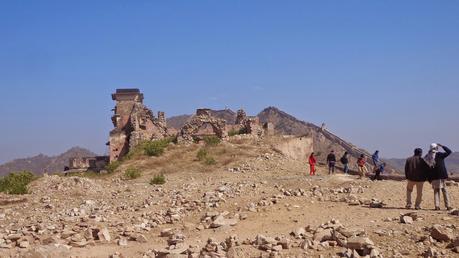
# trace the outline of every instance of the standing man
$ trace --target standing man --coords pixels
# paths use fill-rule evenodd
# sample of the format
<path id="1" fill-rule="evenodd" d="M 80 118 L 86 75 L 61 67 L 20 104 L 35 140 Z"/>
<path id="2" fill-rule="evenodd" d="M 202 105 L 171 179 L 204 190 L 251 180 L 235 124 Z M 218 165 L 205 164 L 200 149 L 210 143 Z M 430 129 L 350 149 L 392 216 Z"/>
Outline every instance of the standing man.
<path id="1" fill-rule="evenodd" d="M 343 165 L 343 170 L 345 175 L 348 175 L 349 169 L 349 163 L 348 152 L 345 152 L 343 156 L 342 156 L 340 160 Z"/>
<path id="2" fill-rule="evenodd" d="M 335 167 L 336 161 L 336 157 L 333 150 L 330 150 L 332 151 L 328 154 L 327 158 L 327 162 L 329 169 L 329 175 L 332 174 L 334 174 Z"/>
<path id="3" fill-rule="evenodd" d="M 382 163 L 380 163 L 377 167 L 374 172 L 375 172 L 375 175 L 372 180 L 382 180 L 381 176 L 380 175 L 385 172 L 386 163 L 384 162 Z"/>
<path id="4" fill-rule="evenodd" d="M 434 190 L 434 196 L 435 210 L 440 210 L 440 190 L 442 191 L 445 204 L 447 210 L 452 210 L 450 203 L 449 196 L 446 187 L 446 181 L 448 178 L 448 174 L 445 163 L 445 158 L 449 156 L 452 152 L 449 148 L 440 144 L 432 143 L 429 152 L 424 158 L 425 161 L 430 168 L 429 175 L 429 181 L 431 181 L 432 186 Z M 446 152 L 439 152 L 440 147 Z"/>
<path id="5" fill-rule="evenodd" d="M 375 172 L 378 167 L 378 165 L 380 161 L 379 154 L 379 150 L 376 150 L 374 154 L 372 156 L 372 161 L 374 166 L 373 168 L 373 172 Z"/>
<path id="6" fill-rule="evenodd" d="M 422 149 L 416 148 L 414 151 L 414 155 L 406 160 L 405 167 L 405 175 L 407 180 L 406 201 L 406 208 L 411 209 L 412 204 L 411 199 L 411 195 L 415 186 L 416 186 L 416 194 L 415 209 L 420 210 L 421 208 L 423 185 L 427 178 L 428 167 L 426 163 L 422 158 Z"/>

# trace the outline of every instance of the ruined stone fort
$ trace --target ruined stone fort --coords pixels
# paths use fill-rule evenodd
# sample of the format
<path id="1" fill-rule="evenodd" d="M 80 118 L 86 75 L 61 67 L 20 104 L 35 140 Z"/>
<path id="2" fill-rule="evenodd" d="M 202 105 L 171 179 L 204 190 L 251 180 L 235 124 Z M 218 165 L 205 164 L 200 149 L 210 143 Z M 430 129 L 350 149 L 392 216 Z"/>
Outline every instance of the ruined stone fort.
<path id="1" fill-rule="evenodd" d="M 152 111 L 143 104 L 143 94 L 137 89 L 119 89 L 112 95 L 112 99 L 116 102 L 112 119 L 114 128 L 110 133 L 108 145 L 109 145 L 109 161 L 115 161 L 121 158 L 138 145 L 143 142 L 163 139 L 167 137 L 175 137 L 178 144 L 188 144 L 201 141 L 205 136 L 215 136 L 223 140 L 228 140 L 228 130 L 235 130 L 241 133 L 260 137 L 264 135 L 265 131 L 262 125 L 261 127 L 258 117 L 248 117 L 243 110 L 239 110 L 234 125 L 227 125 L 225 120 L 213 117 L 209 109 L 202 108 L 197 110 L 195 115 L 178 131 L 168 128 L 164 112 L 159 111 L 156 117 Z"/>
<path id="2" fill-rule="evenodd" d="M 70 169 L 80 169 L 95 170 L 99 171 L 106 163 L 116 161 L 121 159 L 137 146 L 142 143 L 148 141 L 160 140 L 169 137 L 175 138 L 178 144 L 190 144 L 198 142 L 209 136 L 215 136 L 224 141 L 229 139 L 228 132 L 233 131 L 240 135 L 244 135 L 252 137 L 262 137 L 267 134 L 272 134 L 274 130 L 272 124 L 268 123 L 262 125 L 257 117 L 253 117 L 247 116 L 245 111 L 241 109 L 237 111 L 237 115 L 234 124 L 229 125 L 224 119 L 213 117 L 210 109 L 203 108 L 197 109 L 195 115 L 178 130 L 174 128 L 168 128 L 165 113 L 159 110 L 156 114 L 143 103 L 144 96 L 139 89 L 118 89 L 112 94 L 112 98 L 115 102 L 114 113 L 111 118 L 114 128 L 110 131 L 108 144 L 109 152 L 108 157 L 101 156 L 95 157 L 74 158 L 70 159 Z"/>

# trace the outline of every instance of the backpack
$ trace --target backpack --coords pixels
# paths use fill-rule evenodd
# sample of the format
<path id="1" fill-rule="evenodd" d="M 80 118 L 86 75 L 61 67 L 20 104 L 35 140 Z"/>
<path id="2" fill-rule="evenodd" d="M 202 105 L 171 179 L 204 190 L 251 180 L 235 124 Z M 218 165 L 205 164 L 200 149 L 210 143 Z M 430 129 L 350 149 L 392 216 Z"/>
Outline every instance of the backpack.
<path id="1" fill-rule="evenodd" d="M 343 164 L 347 164 L 348 163 L 348 159 L 344 156 L 342 158 L 341 156 L 340 162 Z"/>

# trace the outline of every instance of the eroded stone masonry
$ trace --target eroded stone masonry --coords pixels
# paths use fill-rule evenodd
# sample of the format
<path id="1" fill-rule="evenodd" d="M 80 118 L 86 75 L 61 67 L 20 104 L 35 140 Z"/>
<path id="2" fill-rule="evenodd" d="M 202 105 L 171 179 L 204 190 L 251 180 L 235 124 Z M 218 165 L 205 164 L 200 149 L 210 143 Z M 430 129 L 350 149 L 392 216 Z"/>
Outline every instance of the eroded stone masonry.
<path id="1" fill-rule="evenodd" d="M 129 150 L 133 148 L 143 141 L 155 140 L 162 139 L 169 136 L 164 112 L 158 112 L 156 118 L 152 111 L 143 104 L 143 94 L 137 89 L 117 89 L 116 93 L 112 94 L 112 98 L 116 103 L 112 120 L 115 128 L 110 132 L 109 143 L 110 161 L 115 161 L 127 154 Z"/>
<path id="2" fill-rule="evenodd" d="M 206 136 L 214 135 L 222 139 L 226 139 L 228 136 L 228 132 L 226 126 L 226 121 L 218 118 L 212 117 L 209 109 L 198 109 L 195 116 L 181 128 L 177 136 L 177 143 L 193 143 L 194 141 L 201 140 Z"/>
<path id="3" fill-rule="evenodd" d="M 192 143 L 201 140 L 207 136 L 216 136 L 223 140 L 227 140 L 229 131 L 234 131 L 238 134 L 250 135 L 256 137 L 261 137 L 266 134 L 273 134 L 273 129 L 272 124 L 268 123 L 265 125 L 261 125 L 258 117 L 250 117 L 246 115 L 245 111 L 241 109 L 237 111 L 236 119 L 234 124 L 228 125 L 224 119 L 216 118 L 211 115 L 210 109 L 198 109 L 192 119 L 183 126 L 177 136 L 177 143 Z"/>
<path id="4" fill-rule="evenodd" d="M 107 144 L 109 147 L 109 156 L 77 158 L 71 158 L 69 161 L 69 168 L 80 170 L 88 169 L 98 171 L 103 169 L 105 163 L 118 160 L 124 156 L 132 149 L 144 141 L 159 140 L 168 137 L 177 137 L 177 143 L 186 144 L 197 142 L 204 139 L 207 136 L 216 136 L 223 140 L 227 140 L 230 131 L 234 131 L 238 134 L 242 134 L 257 137 L 261 137 L 267 134 L 273 134 L 274 130 L 272 124 L 269 123 L 261 125 L 258 117 L 251 117 L 247 116 L 244 110 L 238 110 L 235 123 L 228 125 L 224 119 L 213 117 L 210 109 L 197 109 L 196 114 L 178 131 L 172 128 L 168 128 L 164 112 L 159 111 L 156 117 L 150 109 L 143 104 L 143 95 L 139 89 L 118 89 L 112 95 L 112 99 L 116 102 L 112 119 L 114 128 L 109 135 L 109 140 Z"/>

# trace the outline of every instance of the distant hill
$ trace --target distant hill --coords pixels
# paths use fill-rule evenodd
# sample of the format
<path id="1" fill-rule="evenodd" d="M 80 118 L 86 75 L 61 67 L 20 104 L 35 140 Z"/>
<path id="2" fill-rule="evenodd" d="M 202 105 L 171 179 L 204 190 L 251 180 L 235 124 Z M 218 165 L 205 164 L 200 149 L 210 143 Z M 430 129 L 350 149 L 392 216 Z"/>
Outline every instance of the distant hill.
<path id="1" fill-rule="evenodd" d="M 175 116 L 168 118 L 167 119 L 167 126 L 171 128 L 179 129 L 193 116 L 191 115 L 178 115 L 180 116 Z"/>
<path id="2" fill-rule="evenodd" d="M 36 174 L 42 174 L 46 171 L 50 173 L 55 172 L 62 171 L 66 165 L 68 167 L 69 158 L 74 157 L 78 157 L 95 156 L 96 154 L 86 149 L 78 147 L 74 147 L 59 155 L 55 156 L 49 156 L 41 154 L 33 157 L 27 158 L 17 159 L 0 165 L 0 176 L 6 175 L 12 172 L 27 170 Z"/>
<path id="3" fill-rule="evenodd" d="M 454 152 L 445 160 L 449 172 L 452 173 L 459 174 L 459 152 Z M 399 159 L 393 158 L 395 159 L 387 159 L 387 163 L 388 163 L 403 173 L 404 169 L 406 159 Z"/>
<path id="4" fill-rule="evenodd" d="M 299 120 L 293 116 L 283 111 L 282 111 L 275 107 L 267 107 L 257 115 L 262 123 L 270 122 L 275 126 L 275 130 L 280 133 L 288 135 L 301 135 L 311 133 L 311 130 L 316 130 L 321 128 L 311 123 L 305 122 Z"/>
<path id="5" fill-rule="evenodd" d="M 351 156 L 350 161 L 351 167 L 356 164 L 356 160 L 360 154 L 370 155 L 368 151 L 364 150 L 341 138 L 328 130 L 322 130 L 321 127 L 309 122 L 302 121 L 289 114 L 274 107 L 267 107 L 257 115 L 262 123 L 269 122 L 273 124 L 276 131 L 278 133 L 286 135 L 307 135 L 313 138 L 314 150 L 315 153 L 318 157 L 319 162 L 325 163 L 326 156 L 332 149 L 339 160 L 346 150 Z M 394 168 L 388 166 L 388 171 L 394 170 Z M 338 161 L 338 166 L 342 165 Z"/>

